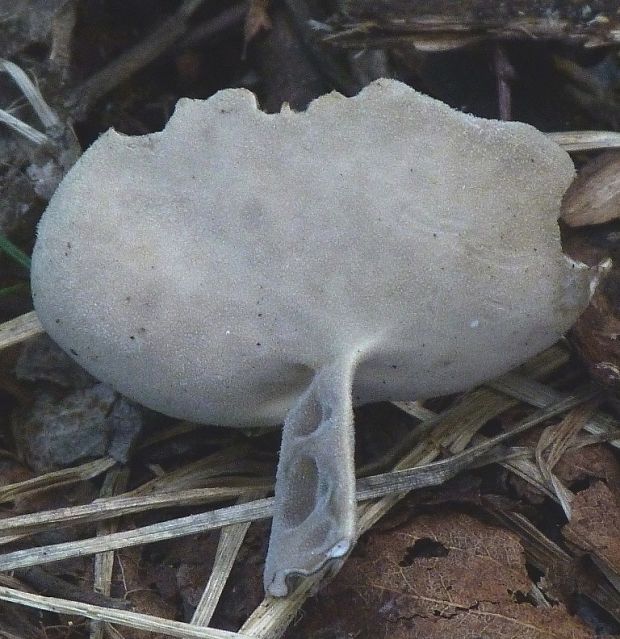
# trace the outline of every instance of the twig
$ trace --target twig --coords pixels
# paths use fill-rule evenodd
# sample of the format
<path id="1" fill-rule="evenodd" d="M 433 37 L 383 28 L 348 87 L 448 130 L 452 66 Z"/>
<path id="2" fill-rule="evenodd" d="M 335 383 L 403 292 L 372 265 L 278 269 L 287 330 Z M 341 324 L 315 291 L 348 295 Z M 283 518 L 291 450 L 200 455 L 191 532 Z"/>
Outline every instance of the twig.
<path id="1" fill-rule="evenodd" d="M 126 609 L 130 606 L 129 602 L 124 600 L 111 598 L 108 593 L 106 594 L 85 590 L 81 588 L 47 572 L 38 566 L 26 568 L 15 571 L 15 576 L 39 592 L 43 592 L 52 596 L 58 596 L 75 600 L 94 605 L 117 609 Z"/>
<path id="2" fill-rule="evenodd" d="M 245 2 L 241 2 L 231 7 L 226 9 L 216 16 L 207 20 L 190 30 L 179 46 L 188 47 L 195 46 L 211 39 L 215 36 L 242 23 L 247 12 L 247 6 Z"/>
<path id="3" fill-rule="evenodd" d="M 72 111 L 75 117 L 79 118 L 83 117 L 90 106 L 117 86 L 164 53 L 186 32 L 188 20 L 204 2 L 204 0 L 185 0 L 177 12 L 166 20 L 141 42 L 124 53 L 73 91 L 68 98 L 67 105 Z"/>
<path id="4" fill-rule="evenodd" d="M 566 16 L 553 18 L 531 15 L 509 17 L 500 11 L 489 17 L 467 16 L 459 11 L 442 11 L 426 15 L 419 10 L 425 3 L 393 3 L 401 9 L 396 18 L 387 7 L 392 3 L 354 2 L 344 0 L 341 4 L 346 15 L 346 21 L 324 38 L 324 42 L 346 48 L 396 48 L 411 44 L 423 51 L 443 51 L 460 48 L 468 44 L 483 41 L 557 41 L 582 45 L 587 48 L 612 45 L 620 41 L 620 29 L 593 30 L 587 23 L 576 24 Z M 366 10 L 349 13 L 347 9 L 361 5 Z M 463 13 L 469 5 L 455 2 L 453 6 L 463 5 Z M 375 4 L 376 10 L 367 10 Z"/>
<path id="5" fill-rule="evenodd" d="M 493 52 L 493 62 L 495 69 L 496 80 L 497 84 L 498 102 L 499 120 L 508 121 L 512 119 L 512 108 L 511 81 L 515 79 L 515 71 L 504 49 L 501 44 L 496 43 Z"/>
<path id="6" fill-rule="evenodd" d="M 52 40 L 52 44 L 49 56 L 49 60 L 60 70 L 63 81 L 67 78 L 70 66 L 73 33 L 77 19 L 77 0 L 68 0 L 58 11 L 53 17 L 51 30 Z"/>

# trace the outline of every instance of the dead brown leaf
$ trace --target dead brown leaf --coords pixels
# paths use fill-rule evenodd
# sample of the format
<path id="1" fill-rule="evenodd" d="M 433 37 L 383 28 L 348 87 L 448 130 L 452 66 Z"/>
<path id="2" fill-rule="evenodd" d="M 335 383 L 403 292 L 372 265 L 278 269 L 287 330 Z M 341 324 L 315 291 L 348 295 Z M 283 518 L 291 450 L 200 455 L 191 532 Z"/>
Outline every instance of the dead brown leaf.
<path id="1" fill-rule="evenodd" d="M 564 196 L 561 219 L 570 226 L 575 227 L 609 222 L 620 217 L 620 154 L 616 151 L 609 151 L 598 156 L 585 165 Z"/>
<path id="2" fill-rule="evenodd" d="M 576 546 L 599 559 L 610 570 L 620 576 L 620 494 L 614 494 L 604 482 L 597 482 L 577 494 L 572 503 L 572 519 L 563 529 L 563 534 L 565 538 Z"/>
<path id="3" fill-rule="evenodd" d="M 533 586 L 525 567 L 524 552 L 517 537 L 506 530 L 484 523 L 469 515 L 445 510 L 439 513 L 417 516 L 408 523 L 391 532 L 370 534 L 360 545 L 338 576 L 309 608 L 307 616 L 289 633 L 290 637 L 310 637 L 325 629 L 325 620 L 334 619 L 337 626 L 330 635 L 394 639 L 464 637 L 539 639 L 584 639 L 593 637 L 592 633 L 561 604 L 548 607 L 538 606 L 529 594 Z"/>
<path id="4" fill-rule="evenodd" d="M 609 485 L 620 485 L 620 463 L 609 446 L 602 444 L 595 444 L 566 451 L 555 467 L 556 476 L 570 487 L 573 483 L 591 479 L 597 479 L 604 480 Z"/>
<path id="5" fill-rule="evenodd" d="M 176 606 L 167 599 L 168 589 L 161 584 L 174 579 L 174 575 L 172 567 L 165 565 L 156 558 L 144 554 L 142 549 L 129 548 L 118 553 L 115 563 L 115 569 L 113 585 L 113 594 L 118 597 L 125 597 L 130 600 L 135 611 L 168 619 L 175 619 L 177 615 Z M 165 635 L 160 635 L 131 628 L 123 628 L 123 636 L 127 639 L 163 639 Z M 168 579 L 163 576 L 164 571 L 171 573 Z"/>
<path id="6" fill-rule="evenodd" d="M 615 390 L 620 389 L 620 341 L 618 337 L 620 333 L 620 270 L 614 266 L 599 285 L 588 307 L 578 320 L 570 333 L 571 339 L 588 368 L 591 376 L 600 383 Z"/>

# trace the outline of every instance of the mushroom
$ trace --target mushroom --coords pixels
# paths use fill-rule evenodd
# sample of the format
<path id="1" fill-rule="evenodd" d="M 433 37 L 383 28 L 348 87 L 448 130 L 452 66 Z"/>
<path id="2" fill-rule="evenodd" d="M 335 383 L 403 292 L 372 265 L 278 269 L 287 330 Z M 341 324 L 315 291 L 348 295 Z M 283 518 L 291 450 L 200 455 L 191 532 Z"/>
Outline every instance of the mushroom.
<path id="1" fill-rule="evenodd" d="M 284 424 L 275 491 L 275 509 L 265 572 L 265 589 L 274 596 L 287 595 L 289 576 L 310 574 L 346 555 L 356 538 L 353 405 L 384 400 L 411 400 L 461 391 L 499 375 L 558 340 L 587 305 L 594 273 L 562 254 L 557 223 L 560 201 L 575 172 L 568 154 L 529 125 L 485 120 L 463 114 L 396 81 L 378 80 L 350 99 L 333 92 L 314 101 L 305 112 L 261 113 L 251 92 L 224 89 L 206 101 L 181 99 L 164 131 L 134 138 L 109 130 L 88 149 L 59 186 L 40 222 L 32 267 L 32 288 L 36 312 L 51 337 L 91 373 L 135 401 L 174 417 L 231 427 Z"/>

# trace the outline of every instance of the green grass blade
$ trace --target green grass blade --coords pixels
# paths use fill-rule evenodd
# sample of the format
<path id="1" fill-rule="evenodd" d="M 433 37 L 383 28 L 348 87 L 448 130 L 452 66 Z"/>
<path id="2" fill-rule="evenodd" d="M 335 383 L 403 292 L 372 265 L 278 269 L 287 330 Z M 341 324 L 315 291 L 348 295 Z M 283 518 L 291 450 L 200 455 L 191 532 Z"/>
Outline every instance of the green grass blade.
<path id="1" fill-rule="evenodd" d="M 31 259 L 20 249 L 1 233 L 0 234 L 0 251 L 2 251 L 12 258 L 15 261 L 29 270 L 31 266 Z"/>
<path id="2" fill-rule="evenodd" d="M 8 287 L 0 288 L 0 298 L 1 298 L 17 293 L 25 292 L 28 288 L 28 286 L 24 281 L 23 283 L 19 283 Z"/>

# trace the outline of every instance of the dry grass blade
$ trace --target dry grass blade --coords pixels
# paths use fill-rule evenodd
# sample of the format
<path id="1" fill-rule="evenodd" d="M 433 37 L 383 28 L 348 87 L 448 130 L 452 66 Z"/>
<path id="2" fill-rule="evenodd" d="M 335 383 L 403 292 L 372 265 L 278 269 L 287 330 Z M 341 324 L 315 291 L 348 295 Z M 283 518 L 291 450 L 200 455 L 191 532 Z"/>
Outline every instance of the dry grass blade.
<path id="1" fill-rule="evenodd" d="M 235 479 L 241 474 L 255 475 L 259 476 L 271 474 L 272 470 L 271 464 L 260 463 L 247 458 L 251 448 L 245 441 L 236 445 L 225 448 L 204 458 L 200 459 L 146 482 L 132 491 L 130 495 L 147 495 L 162 492 L 174 492 L 194 488 L 202 488 L 207 486 L 209 480 L 218 477 L 218 487 L 222 487 L 225 481 L 223 476 L 229 476 L 230 481 L 226 486 L 232 486 Z M 251 483 L 259 482 L 261 487 L 268 481 L 271 485 L 272 480 L 253 478 Z"/>
<path id="2" fill-rule="evenodd" d="M 19 496 L 30 495 L 42 491 L 90 479 L 106 471 L 116 464 L 115 460 L 111 458 L 103 458 L 95 461 L 86 463 L 79 466 L 51 472 L 20 482 L 0 487 L 0 503 L 11 501 Z"/>
<path id="3" fill-rule="evenodd" d="M 6 322 L 0 324 L 0 350 L 3 350 L 37 335 L 44 333 L 44 330 L 35 312 L 33 311 Z"/>
<path id="4" fill-rule="evenodd" d="M 546 134 L 565 150 L 570 152 L 620 148 L 620 133 L 612 131 L 571 131 L 567 132 L 557 132 Z"/>
<path id="5" fill-rule="evenodd" d="M 535 413 L 515 426 L 508 432 L 489 439 L 447 459 L 424 466 L 398 470 L 382 475 L 364 478 L 358 481 L 358 500 L 364 500 L 400 492 L 441 484 L 466 469 L 495 462 L 502 461 L 508 457 L 523 455 L 525 449 L 504 449 L 500 447 L 506 440 L 583 403 L 593 391 L 589 391 L 584 394 L 571 396 Z"/>
<path id="6" fill-rule="evenodd" d="M 46 529 L 70 526 L 82 523 L 89 523 L 145 511 L 162 508 L 195 505 L 235 498 L 256 486 L 242 486 L 244 487 L 194 489 L 178 492 L 160 493 L 152 495 L 130 497 L 124 496 L 102 498 L 85 505 L 69 507 L 12 517 L 0 521 L 0 536 L 7 534 L 15 535 L 32 534 Z"/>
<path id="7" fill-rule="evenodd" d="M 4 124 L 34 144 L 39 146 L 52 144 L 52 140 L 47 136 L 28 124 L 17 118 L 7 111 L 0 109 L 0 122 Z"/>
<path id="8" fill-rule="evenodd" d="M 601 558 L 597 556 L 593 556 L 592 560 L 609 582 L 619 594 L 619 600 L 620 598 L 620 574 L 607 565 Z"/>
<path id="9" fill-rule="evenodd" d="M 110 596 L 113 573 L 114 552 L 105 552 L 95 555 L 94 574 L 94 590 L 99 593 Z M 110 497 L 125 490 L 129 475 L 128 469 L 113 468 L 108 472 L 100 493 L 100 497 Z M 89 639 L 103 639 L 106 629 L 107 622 L 92 620 Z M 106 522 L 99 524 L 97 531 L 98 535 L 110 534 L 116 531 L 117 522 Z"/>
<path id="10" fill-rule="evenodd" d="M 521 539 L 530 563 L 539 570 L 544 572 L 548 566 L 563 562 L 567 562 L 571 559 L 570 555 L 536 528 L 527 518 L 520 514 L 501 509 L 497 509 L 491 506 L 489 510 L 503 525 L 517 533 Z"/>
<path id="11" fill-rule="evenodd" d="M 202 596 L 191 620 L 191 624 L 199 626 L 208 625 L 214 613 L 232 569 L 233 565 L 249 528 L 251 521 L 246 523 L 227 526 L 222 529 L 213 566 L 213 569 Z"/>
<path id="12" fill-rule="evenodd" d="M 427 409 L 420 410 L 411 402 L 394 402 L 393 405 L 416 418 L 421 419 L 423 423 L 412 430 L 410 435 L 402 441 L 396 450 L 396 457 L 390 451 L 389 458 L 377 460 L 371 466 L 384 468 L 395 464 L 395 470 L 432 462 L 445 448 L 454 454 L 463 451 L 485 422 L 512 407 L 518 405 L 518 401 L 505 393 L 486 387 L 480 387 L 464 395 L 457 404 L 439 415 Z M 552 372 L 567 362 L 568 356 L 564 349 L 556 345 L 528 361 L 517 370 L 522 374 L 541 378 Z M 565 395 L 559 395 L 554 401 L 562 399 Z M 552 402 L 546 402 L 542 407 Z"/>
<path id="13" fill-rule="evenodd" d="M 30 79 L 27 75 L 19 66 L 8 60 L 0 59 L 0 71 L 3 71 L 10 75 L 33 108 L 46 130 L 55 127 L 60 127 L 61 123 L 58 117 L 46 102 L 38 88 Z"/>
<path id="14" fill-rule="evenodd" d="M 94 538 L 17 551 L 0 556 L 0 570 L 8 570 L 57 561 L 68 558 L 172 539 L 235 524 L 241 524 L 268 517 L 272 514 L 273 500 L 269 498 L 219 509 L 204 513 L 166 521 L 144 527 Z M 406 471 L 404 476 L 399 476 L 394 473 L 364 478 L 360 498 L 390 493 L 397 488 L 403 491 L 403 486 L 418 487 L 437 484 L 454 475 L 465 467 L 464 458 L 469 465 L 478 457 L 485 455 L 490 459 L 488 448 L 480 448 L 477 454 L 458 455 L 450 467 L 450 460 Z M 55 526 L 73 524 L 77 521 L 91 521 L 96 517 L 104 518 L 106 513 L 98 512 L 98 501 L 93 504 L 43 513 L 47 525 L 53 522 Z M 29 530 L 40 523 L 40 514 L 20 516 L 0 523 L 9 532 Z M 101 500 L 103 504 L 112 503 L 114 515 L 126 514 L 127 510 L 120 510 L 117 505 L 124 500 L 129 502 L 133 508 L 141 508 L 146 497 L 124 498 Z M 506 451 L 499 451 L 491 460 L 504 459 Z M 178 495 L 162 495 L 167 499 L 174 498 L 178 504 Z M 155 500 L 161 496 L 152 496 Z"/>
<path id="15" fill-rule="evenodd" d="M 319 573 L 302 581 L 297 588 L 285 598 L 274 598 L 267 595 L 241 628 L 240 632 L 245 633 L 257 639 L 269 639 L 281 636 L 286 630 L 298 613 L 305 600 L 312 594 L 313 590 L 321 580 L 323 574 Z"/>
<path id="16" fill-rule="evenodd" d="M 194 422 L 181 421 L 168 428 L 143 437 L 137 444 L 138 450 L 142 449 L 174 439 L 178 437 L 195 431 L 203 427 L 202 425 Z"/>
<path id="17" fill-rule="evenodd" d="M 443 448 L 447 448 L 450 452 L 457 453 L 463 451 L 478 431 L 488 420 L 517 405 L 518 401 L 513 398 L 488 387 L 480 387 L 466 394 L 457 405 L 441 414 L 437 419 L 429 420 L 428 425 L 433 427 L 431 446 L 440 452 L 436 445 L 437 440 L 441 440 Z M 528 361 L 518 369 L 520 374 L 536 378 L 543 377 L 551 373 L 567 362 L 568 356 L 565 350 L 557 346 L 551 348 Z M 413 449 L 410 454 L 411 460 L 416 460 L 421 453 L 420 449 Z M 397 467 L 402 468 L 413 465 L 415 461 L 410 464 L 405 457 Z M 553 401 L 559 401 L 566 396 L 560 396 Z"/>
<path id="18" fill-rule="evenodd" d="M 194 625 L 205 626 L 210 622 L 220 598 L 251 522 L 246 523 L 229 526 L 222 529 L 211 574 L 200 601 L 190 623 Z M 246 494 L 239 499 L 238 503 L 244 503 L 264 496 L 263 492 L 256 491 Z"/>
<path id="19" fill-rule="evenodd" d="M 57 561 L 67 558 L 161 541 L 214 529 L 233 524 L 239 524 L 272 516 L 273 499 L 262 499 L 245 504 L 241 504 L 204 513 L 167 521 L 137 529 L 84 540 L 22 550 L 0 556 L 0 570 L 7 570 Z M 398 498 L 409 490 L 439 484 L 475 464 L 490 463 L 505 459 L 509 455 L 514 455 L 515 451 L 497 449 L 498 444 L 546 419 L 565 411 L 582 401 L 584 397 L 576 396 L 561 401 L 548 408 L 539 410 L 533 417 L 527 419 L 509 433 L 499 436 L 449 459 L 432 464 L 409 469 L 402 468 L 396 471 L 359 480 L 358 499 L 365 499 L 385 495 L 391 505 L 395 492 Z M 361 518 L 361 526 L 369 526 L 385 512 L 372 510 L 373 516 Z"/>
<path id="20" fill-rule="evenodd" d="M 271 517 L 274 500 L 270 498 L 254 501 L 247 504 L 237 505 L 175 519 L 131 530 L 98 537 L 17 551 L 0 556 L 0 571 L 53 562 L 72 557 L 81 556 L 145 544 L 153 543 L 216 529 L 233 524 L 243 523 Z"/>
<path id="21" fill-rule="evenodd" d="M 423 421 L 428 420 L 435 416 L 435 413 L 424 407 L 420 402 L 414 401 L 393 401 L 392 404 L 404 412 L 414 417 Z"/>
<path id="22" fill-rule="evenodd" d="M 520 447 L 510 448 L 504 448 L 495 444 L 493 439 L 444 460 L 433 462 L 408 469 L 394 471 L 380 475 L 371 476 L 360 479 L 357 483 L 357 501 L 364 501 L 424 488 L 441 485 L 466 470 L 504 461 L 516 457 L 521 457 L 529 454 L 529 449 Z"/>
<path id="23" fill-rule="evenodd" d="M 359 520 L 359 533 L 361 534 L 370 528 L 400 500 L 408 493 L 404 491 L 399 493 L 388 494 L 377 502 L 370 502 L 361 506 Z M 397 465 L 397 469 L 413 467 L 410 472 L 414 473 L 419 469 L 423 475 L 428 473 L 428 469 L 438 465 L 429 463 L 439 455 L 441 444 L 435 441 L 432 447 L 424 444 L 418 446 Z M 543 410 L 515 427 L 510 433 L 496 437 L 492 440 L 488 440 L 478 448 L 474 447 L 450 459 L 461 460 L 471 455 L 471 451 L 477 451 L 481 453 L 489 446 L 496 446 L 506 438 L 522 432 L 552 416 Z M 586 394 L 583 396 L 576 396 L 567 404 L 557 403 L 551 411 L 555 414 L 559 414 L 563 409 L 567 410 L 587 398 Z M 465 421 L 460 426 L 455 423 L 455 430 L 462 434 L 470 433 L 472 426 Z M 502 456 L 498 455 L 495 461 L 500 461 Z M 449 417 L 454 420 L 454 413 Z M 445 462 L 439 462 L 440 466 Z M 482 426 L 484 422 L 478 425 Z"/>
<path id="24" fill-rule="evenodd" d="M 541 408 L 557 400 L 562 397 L 561 393 L 546 385 L 535 380 L 513 372 L 510 372 L 486 384 L 487 386 L 510 396 L 522 402 L 531 404 Z"/>
<path id="25" fill-rule="evenodd" d="M 46 597 L 0 586 L 0 600 L 42 610 L 63 614 L 80 616 L 95 620 L 118 624 L 146 631 L 158 633 L 183 639 L 187 638 L 204 639 L 251 639 L 244 634 L 197 626 L 134 612 L 117 610 L 51 597 Z"/>
<path id="26" fill-rule="evenodd" d="M 553 500 L 557 501 L 557 496 L 553 490 L 549 488 L 546 481 L 539 468 L 534 462 L 529 459 L 519 458 L 502 461 L 502 466 L 534 487 L 534 489 Z"/>
<path id="27" fill-rule="evenodd" d="M 558 401 L 566 395 L 535 380 L 527 378 L 515 373 L 510 373 L 488 384 L 488 386 L 519 400 L 537 407 L 542 408 Z M 616 448 L 620 448 L 620 430 L 616 421 L 605 413 L 595 412 L 586 422 L 582 428 L 597 437 L 603 438 Z"/>
<path id="28" fill-rule="evenodd" d="M 582 429 L 596 409 L 598 402 L 594 400 L 576 407 L 558 424 L 547 427 L 542 434 L 535 450 L 536 461 L 543 477 L 547 481 L 547 486 L 553 490 L 566 515 L 567 519 L 571 519 L 571 503 L 573 495 L 552 472 L 554 467 Z"/>
<path id="29" fill-rule="evenodd" d="M 529 459 L 524 458 L 515 450 L 514 456 L 509 454 L 501 461 L 499 454 L 497 460 L 507 469 L 529 483 L 537 490 L 552 499 L 558 500 L 556 493 L 550 488 L 539 467 Z M 436 423 L 441 416 L 427 410 L 428 419 L 428 423 Z M 543 405 L 549 405 L 550 402 L 545 401 Z M 539 384 L 543 389 L 548 388 Z M 522 378 L 527 382 L 530 381 L 525 378 Z M 474 449 L 469 449 L 467 453 Z M 528 451 L 524 454 L 527 455 Z"/>

